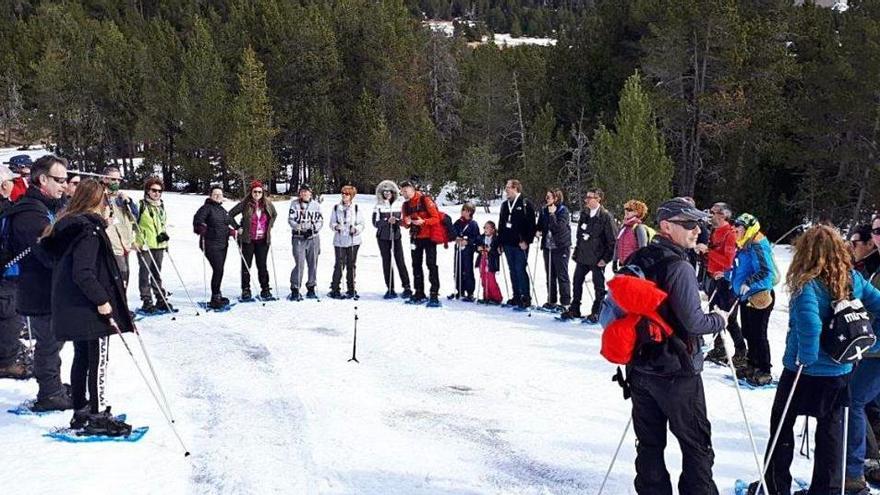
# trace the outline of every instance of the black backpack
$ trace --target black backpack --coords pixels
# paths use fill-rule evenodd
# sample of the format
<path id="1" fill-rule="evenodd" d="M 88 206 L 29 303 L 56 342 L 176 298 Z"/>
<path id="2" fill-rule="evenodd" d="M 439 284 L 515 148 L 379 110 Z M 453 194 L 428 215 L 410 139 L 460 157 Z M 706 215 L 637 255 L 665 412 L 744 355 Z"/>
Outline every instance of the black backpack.
<path id="1" fill-rule="evenodd" d="M 877 339 L 872 329 L 871 318 L 859 299 L 837 301 L 832 307 L 834 312 L 832 317 L 828 323 L 824 324 L 820 338 L 820 345 L 833 361 L 839 364 L 845 364 L 862 359 L 865 353 L 876 343 Z"/>

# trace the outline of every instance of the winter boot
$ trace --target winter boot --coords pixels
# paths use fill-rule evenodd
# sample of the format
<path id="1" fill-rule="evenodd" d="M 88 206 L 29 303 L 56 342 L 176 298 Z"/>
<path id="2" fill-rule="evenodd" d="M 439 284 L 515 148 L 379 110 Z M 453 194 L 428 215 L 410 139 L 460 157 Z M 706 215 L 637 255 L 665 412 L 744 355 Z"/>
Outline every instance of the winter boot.
<path id="1" fill-rule="evenodd" d="M 427 298 L 424 293 L 418 292 L 417 291 L 407 302 L 410 304 L 420 304 L 426 301 L 428 299 Z"/>
<path id="2" fill-rule="evenodd" d="M 239 298 L 243 301 L 248 301 L 253 300 L 253 296 L 250 288 L 243 288 L 241 292 L 241 297 Z"/>
<path id="3" fill-rule="evenodd" d="M 58 411 L 72 409 L 73 407 L 72 400 L 66 387 L 63 391 L 52 396 L 37 400 L 30 409 L 34 412 Z"/>
<path id="4" fill-rule="evenodd" d="M 87 404 L 86 406 L 80 409 L 75 410 L 72 418 L 70 422 L 70 428 L 75 430 L 79 430 L 85 427 L 91 414 L 90 408 Z"/>
<path id="5" fill-rule="evenodd" d="M 757 370 L 749 364 L 747 362 L 746 365 L 742 367 L 736 368 L 736 379 L 743 379 L 748 380 Z"/>
<path id="6" fill-rule="evenodd" d="M 880 485 L 880 462 L 872 459 L 865 461 L 864 475 L 866 482 L 876 485 Z"/>
<path id="7" fill-rule="evenodd" d="M 436 307 L 440 307 L 441 305 L 437 294 L 431 294 L 430 298 L 429 298 L 426 306 L 432 308 Z"/>
<path id="8" fill-rule="evenodd" d="M 259 297 L 263 300 L 269 300 L 274 299 L 270 288 L 263 288 L 260 293 Z"/>
<path id="9" fill-rule="evenodd" d="M 722 345 L 717 345 L 705 354 L 705 360 L 713 362 L 717 364 L 726 364 L 727 358 L 726 352 Z"/>
<path id="10" fill-rule="evenodd" d="M 328 293 L 328 297 L 332 299 L 344 299 L 343 295 L 342 294 L 339 289 L 333 289 Z"/>
<path id="11" fill-rule="evenodd" d="M 589 324 L 596 324 L 599 322 L 599 318 L 598 314 L 594 313 L 591 314 L 584 318 L 584 321 Z"/>
<path id="12" fill-rule="evenodd" d="M 306 298 L 311 299 L 317 299 L 317 295 L 314 287 L 307 287 L 307 289 Z"/>
<path id="13" fill-rule="evenodd" d="M 747 495 L 763 495 L 767 492 L 760 488 L 760 481 L 756 481 L 749 484 L 747 491 Z M 781 492 L 775 492 L 770 495 L 779 495 Z"/>
<path id="14" fill-rule="evenodd" d="M 393 290 L 392 289 L 388 289 L 382 298 L 387 300 L 394 299 L 398 297 L 397 293 Z"/>
<path id="15" fill-rule="evenodd" d="M 86 424 L 80 433 L 83 436 L 98 435 L 114 437 L 127 436 L 131 433 L 131 426 L 124 422 L 119 420 L 112 415 L 109 406 L 103 412 L 89 415 L 88 420 Z"/>
<path id="16" fill-rule="evenodd" d="M 868 490 L 866 493 L 870 493 L 868 489 L 866 479 L 864 476 L 853 478 L 847 476 L 844 481 L 844 492 L 848 495 L 860 494 L 866 490 Z"/>
<path id="17" fill-rule="evenodd" d="M 345 294 L 345 298 L 349 299 L 358 300 L 359 296 L 355 290 L 351 289 L 352 290 L 348 290 Z"/>
<path id="18" fill-rule="evenodd" d="M 301 301 L 303 300 L 302 296 L 297 288 L 293 288 L 292 290 L 291 288 L 291 293 L 289 294 L 288 299 L 290 301 Z"/>
<path id="19" fill-rule="evenodd" d="M 157 301 L 154 307 L 157 312 L 173 312 L 175 311 L 172 305 L 166 300 L 161 300 Z"/>
<path id="20" fill-rule="evenodd" d="M 140 309 L 141 312 L 148 315 L 155 313 L 157 309 L 155 305 L 153 305 L 152 301 L 148 299 L 144 299 L 142 303 L 142 307 Z"/>
<path id="21" fill-rule="evenodd" d="M 410 288 L 406 287 L 405 287 L 403 291 L 402 293 L 401 291 L 400 297 L 404 299 L 408 299 L 412 298 L 413 294 L 412 290 Z"/>
<path id="22" fill-rule="evenodd" d="M 753 386 L 758 387 L 768 385 L 772 383 L 773 379 L 772 375 L 768 372 L 763 371 L 755 369 L 751 376 L 746 378 L 747 383 Z"/>
<path id="23" fill-rule="evenodd" d="M 12 363 L 5 367 L 0 367 L 0 378 L 4 378 L 26 380 L 32 377 L 32 366 L 29 366 L 25 360 L 21 359 L 17 359 Z"/>
<path id="24" fill-rule="evenodd" d="M 513 297 L 509 299 L 504 303 L 504 306 L 518 306 L 519 301 L 519 297 Z"/>
<path id="25" fill-rule="evenodd" d="M 463 302 L 471 303 L 475 302 L 475 298 L 471 294 L 467 294 L 460 300 Z"/>
<path id="26" fill-rule="evenodd" d="M 556 307 L 556 305 L 552 303 L 548 302 L 541 306 L 541 308 L 547 311 L 554 311 Z"/>
<path id="27" fill-rule="evenodd" d="M 224 298 L 219 294 L 213 294 L 210 301 L 207 306 L 212 309 L 217 310 L 221 309 L 229 303 L 227 299 L 224 303 Z"/>
<path id="28" fill-rule="evenodd" d="M 581 314 L 579 308 L 572 306 L 566 311 L 561 314 L 560 317 L 561 320 L 570 320 L 574 319 L 581 318 Z"/>

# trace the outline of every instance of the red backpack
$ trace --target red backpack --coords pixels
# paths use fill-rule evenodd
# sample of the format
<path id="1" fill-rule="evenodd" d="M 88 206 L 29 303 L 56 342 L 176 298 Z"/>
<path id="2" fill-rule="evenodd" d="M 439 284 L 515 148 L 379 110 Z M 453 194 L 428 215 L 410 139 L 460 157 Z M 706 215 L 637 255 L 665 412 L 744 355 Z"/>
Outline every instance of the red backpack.
<path id="1" fill-rule="evenodd" d="M 430 227 L 429 238 L 435 244 L 443 244 L 444 248 L 448 248 L 448 243 L 454 241 L 456 237 L 454 229 L 454 225 L 449 215 L 438 208 L 435 202 L 435 207 L 440 217 L 440 223 Z M 418 211 L 427 211 L 427 207 L 426 200 L 430 197 L 426 194 L 422 193 L 420 198 Z"/>
<path id="2" fill-rule="evenodd" d="M 635 275 L 618 274 L 608 282 L 609 294 L 603 309 L 603 314 L 606 307 L 615 312 L 616 318 L 606 318 L 606 323 L 603 327 L 601 354 L 612 363 L 625 365 L 630 363 L 639 345 L 648 341 L 661 343 L 673 334 L 673 330 L 656 311 L 668 295 L 656 286 L 654 282 Z M 610 307 L 613 303 L 616 309 Z"/>

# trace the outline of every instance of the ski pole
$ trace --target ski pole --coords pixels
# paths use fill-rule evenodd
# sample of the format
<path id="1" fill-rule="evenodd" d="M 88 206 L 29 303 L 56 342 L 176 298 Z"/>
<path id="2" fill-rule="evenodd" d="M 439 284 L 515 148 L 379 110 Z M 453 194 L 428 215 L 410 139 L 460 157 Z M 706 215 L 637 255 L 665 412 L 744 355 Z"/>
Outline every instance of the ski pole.
<path id="1" fill-rule="evenodd" d="M 759 488 L 763 488 L 763 493 L 767 493 L 766 483 L 764 477 L 764 470 L 761 463 L 758 452 L 757 447 L 743 401 L 738 379 L 736 375 L 736 370 L 733 361 L 733 355 L 735 350 L 728 347 L 728 345 L 724 345 L 727 357 L 728 365 L 731 371 L 740 408 L 742 412 L 753 454 L 759 476 Z M 739 298 L 731 308 L 730 314 L 736 310 L 739 303 Z M 726 327 L 722 332 L 727 332 Z"/>
<path id="2" fill-rule="evenodd" d="M 809 420 L 809 416 L 805 416 L 804 427 L 801 435 L 802 441 L 801 443 L 800 454 L 809 460 L 810 458 L 810 452 L 809 431 L 808 426 Z"/>
<path id="3" fill-rule="evenodd" d="M 505 286 L 505 292 L 508 300 L 510 300 L 510 292 L 508 284 L 507 273 L 506 269 L 507 260 L 506 253 L 502 250 L 501 256 L 504 258 L 503 263 L 499 258 L 499 263 L 501 266 L 503 277 L 502 276 Z"/>
<path id="4" fill-rule="evenodd" d="M 849 406 L 845 406 L 843 412 L 843 427 L 841 467 L 841 480 L 840 495 L 845 495 L 846 466 L 848 433 L 848 418 Z"/>
<path id="5" fill-rule="evenodd" d="M 803 365 L 799 364 L 797 370 L 790 392 L 787 398 L 776 430 L 766 456 L 762 472 L 762 479 L 768 468 L 782 429 L 791 403 L 799 380 L 803 370 Z"/>
<path id="6" fill-rule="evenodd" d="M 545 265 L 545 271 L 547 274 L 547 301 L 555 306 L 557 303 L 557 298 L 552 295 L 557 292 L 556 283 L 554 279 L 553 254 L 553 249 L 549 247 L 546 251 L 547 261 Z"/>
<path id="7" fill-rule="evenodd" d="M 30 317 L 26 315 L 26 326 L 28 334 L 28 339 L 29 343 L 27 351 L 32 360 L 33 357 L 34 347 L 34 341 L 32 333 L 31 322 Z"/>
<path id="8" fill-rule="evenodd" d="M 387 283 L 387 287 L 389 291 L 394 291 L 394 279 L 393 281 L 394 273 L 393 266 L 395 262 L 394 252 L 395 253 L 394 246 L 395 248 L 394 238 L 393 227 L 392 225 L 391 231 L 390 250 L 388 254 L 388 262 Z"/>
<path id="9" fill-rule="evenodd" d="M 168 400 L 165 393 L 148 353 L 142 337 L 133 320 L 131 322 L 133 330 L 138 339 L 139 345 L 147 363 L 150 372 L 156 385 L 163 402 L 166 411 L 171 422 L 175 423 L 174 416 Z"/>
<path id="10" fill-rule="evenodd" d="M 186 286 L 183 280 L 175 262 L 169 250 L 166 248 L 165 254 L 167 255 L 177 276 L 180 281 L 185 293 L 187 298 L 190 303 L 196 310 L 196 316 L 200 315 L 198 305 L 194 301 L 190 295 Z M 204 255 L 203 258 L 203 275 L 204 273 Z"/>
<path id="11" fill-rule="evenodd" d="M 615 463 L 620 450 L 629 430 L 632 423 L 632 414 L 630 416 L 624 430 L 616 449 L 612 457 L 612 459 L 601 484 L 597 495 L 601 495 L 603 491 Z"/>
<path id="12" fill-rule="evenodd" d="M 160 296 L 166 307 L 172 314 L 171 320 L 174 321 L 177 319 L 173 314 L 172 308 L 167 299 L 164 290 L 153 274 L 152 269 L 147 263 L 141 251 L 136 251 L 137 255 L 147 271 L 149 280 L 155 285 Z M 149 251 L 149 247 L 147 250 Z"/>
<path id="13" fill-rule="evenodd" d="M 357 325 L 358 319 L 357 306 L 354 306 L 354 327 L 353 342 L 352 357 L 347 361 L 350 362 L 355 361 L 353 362 L 360 363 L 356 357 L 357 341 Z"/>
<path id="14" fill-rule="evenodd" d="M 243 252 L 241 248 L 241 242 L 236 239 L 235 243 L 240 256 L 241 262 L 242 260 L 242 265 L 246 270 L 249 279 L 253 278 L 249 265 L 246 261 L 243 255 Z M 262 302 L 262 306 L 265 306 L 265 302 Z M 250 289 L 250 287 L 247 288 Z"/>
<path id="15" fill-rule="evenodd" d="M 273 282 L 274 282 L 275 294 L 276 297 L 280 297 L 279 292 L 277 278 L 277 274 L 275 262 L 274 251 L 273 245 L 269 244 L 268 248 L 270 256 L 270 261 L 272 266 Z"/>
<path id="16" fill-rule="evenodd" d="M 110 317 L 109 323 L 119 336 L 123 343 L 125 348 L 132 360 L 137 370 L 141 376 L 145 384 L 156 403 L 162 414 L 184 451 L 184 457 L 188 457 L 190 453 L 176 429 L 172 420 L 167 413 L 152 387 L 124 337 L 117 323 Z"/>
<path id="17" fill-rule="evenodd" d="M 200 246 L 203 253 L 202 261 L 203 271 L 203 294 L 205 298 L 206 304 L 210 301 L 210 297 L 208 293 L 207 279 L 206 274 L 206 247 L 203 236 L 200 236 Z"/>

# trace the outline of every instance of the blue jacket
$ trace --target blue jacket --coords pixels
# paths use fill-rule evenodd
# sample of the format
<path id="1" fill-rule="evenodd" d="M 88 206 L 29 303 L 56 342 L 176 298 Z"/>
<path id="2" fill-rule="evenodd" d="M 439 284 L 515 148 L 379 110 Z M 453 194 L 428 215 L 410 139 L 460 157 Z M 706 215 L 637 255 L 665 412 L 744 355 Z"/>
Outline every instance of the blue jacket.
<path id="1" fill-rule="evenodd" d="M 743 302 L 757 292 L 773 289 L 777 279 L 776 267 L 772 255 L 772 248 L 768 240 L 763 236 L 758 240 L 749 242 L 737 252 L 730 275 L 731 287 L 738 295 L 741 285 L 747 285 L 749 289 L 746 294 L 739 296 Z"/>
<path id="2" fill-rule="evenodd" d="M 812 279 L 800 292 L 792 296 L 789 304 L 790 310 L 789 325 L 783 362 L 784 367 L 795 372 L 799 363 L 804 365 L 804 374 L 812 376 L 838 376 L 850 373 L 852 369 L 852 364 L 836 364 L 820 347 L 820 336 L 824 322 L 828 322 L 833 314 L 831 297 L 823 283 Z M 876 317 L 880 314 L 880 292 L 864 279 L 862 275 L 853 270 L 853 297 L 861 300 L 868 311 Z"/>
<path id="3" fill-rule="evenodd" d="M 466 221 L 462 218 L 459 218 L 453 225 L 453 229 L 457 238 L 462 238 L 467 237 L 466 247 L 462 248 L 462 253 L 465 254 L 471 253 L 475 251 L 477 246 L 481 241 L 482 237 L 480 231 L 479 226 L 475 220 Z"/>

